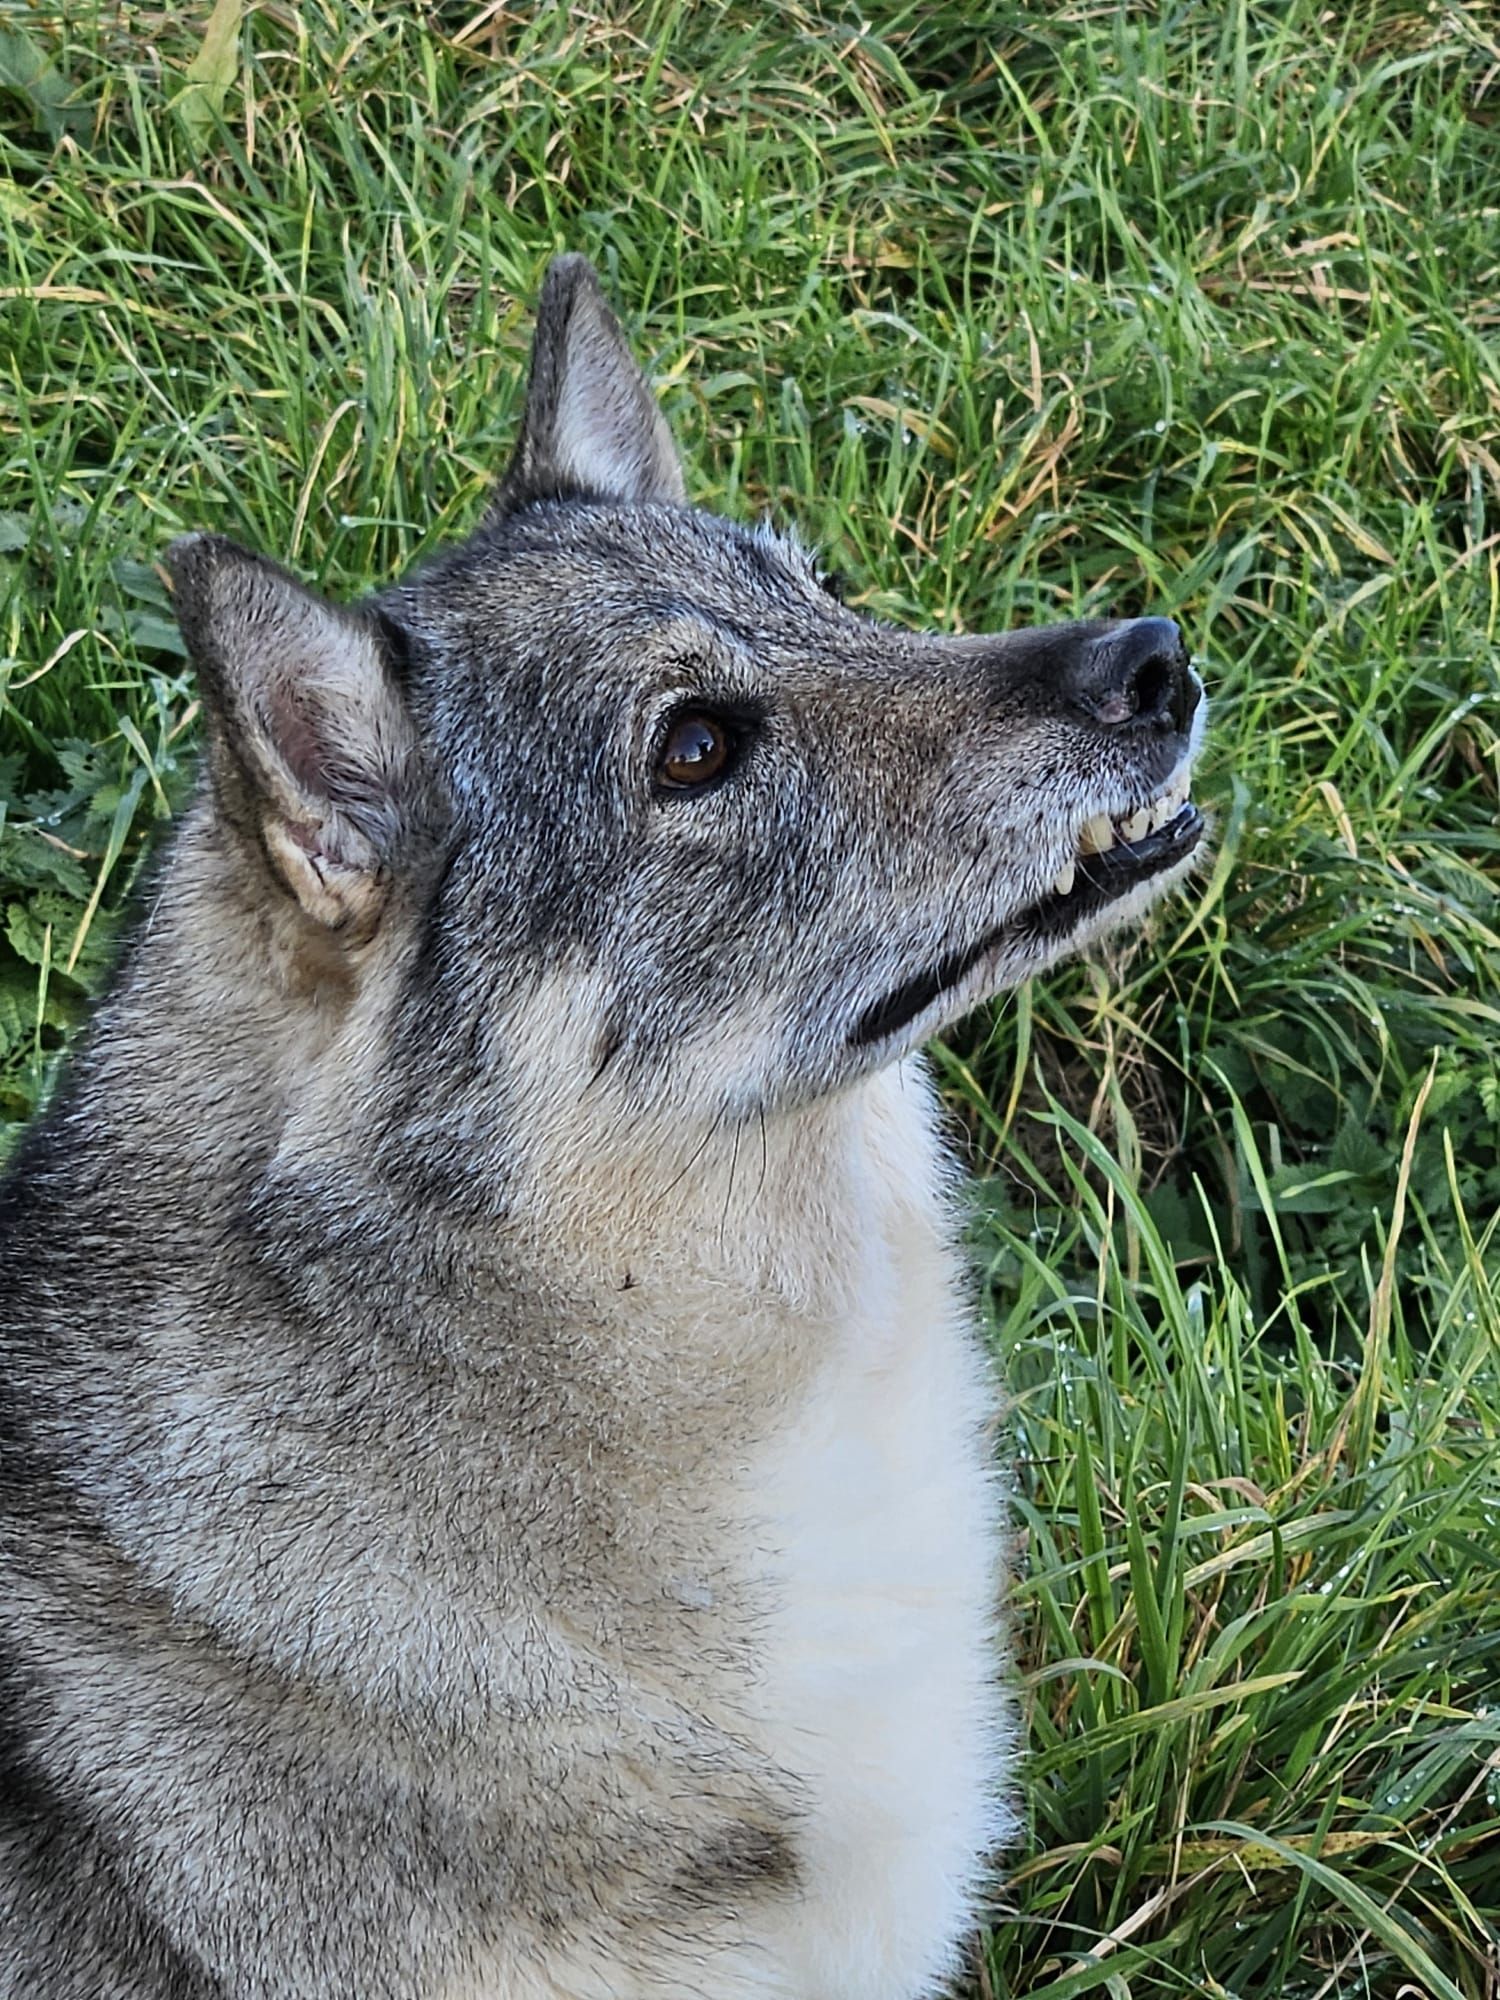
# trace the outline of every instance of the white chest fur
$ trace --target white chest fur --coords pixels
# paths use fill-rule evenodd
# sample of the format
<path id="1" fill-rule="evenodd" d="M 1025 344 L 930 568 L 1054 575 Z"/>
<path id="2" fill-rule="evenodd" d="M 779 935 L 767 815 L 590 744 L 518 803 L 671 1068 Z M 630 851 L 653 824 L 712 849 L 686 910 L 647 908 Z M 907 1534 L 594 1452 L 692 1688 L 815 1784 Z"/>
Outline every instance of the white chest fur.
<path id="1" fill-rule="evenodd" d="M 861 1307 L 801 1416 L 759 1469 L 767 1551 L 781 1587 L 764 1693 L 766 1739 L 778 1760 L 805 1777 L 811 1804 L 805 1838 L 808 1885 L 772 1949 L 785 1971 L 769 1991 L 878 2000 L 912 2000 L 942 1982 L 972 1920 L 976 1878 L 1002 1829 L 998 1799 L 1008 1753 L 994 1642 L 998 1586 L 998 1496 L 987 1464 L 989 1399 L 968 1318 L 961 1261 L 949 1245 L 925 1086 L 910 1076 L 883 1095 Z"/>

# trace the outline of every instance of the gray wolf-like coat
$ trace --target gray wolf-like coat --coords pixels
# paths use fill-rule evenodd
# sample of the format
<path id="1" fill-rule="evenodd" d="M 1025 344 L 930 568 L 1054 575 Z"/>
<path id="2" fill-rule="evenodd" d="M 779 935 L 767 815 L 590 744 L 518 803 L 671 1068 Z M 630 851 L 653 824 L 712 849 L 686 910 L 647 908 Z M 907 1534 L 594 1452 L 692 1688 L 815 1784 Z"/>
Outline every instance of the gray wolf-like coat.
<path id="1" fill-rule="evenodd" d="M 358 608 L 325 603 L 272 563 L 212 536 L 179 542 L 170 558 L 206 716 L 206 771 L 127 956 L 57 1101 L 23 1143 L 0 1197 L 0 1996 L 33 2000 L 919 2000 L 953 1974 L 1003 1821 L 1015 1736 L 992 1648 L 1001 1550 L 986 1385 L 921 1042 L 970 1006 L 1143 907 L 1189 865 L 1203 826 L 1186 793 L 1201 706 L 1175 627 L 1160 618 L 945 639 L 887 629 L 837 603 L 799 547 L 691 508 L 667 430 L 585 263 L 560 259 L 546 280 L 519 449 L 474 537 Z"/>

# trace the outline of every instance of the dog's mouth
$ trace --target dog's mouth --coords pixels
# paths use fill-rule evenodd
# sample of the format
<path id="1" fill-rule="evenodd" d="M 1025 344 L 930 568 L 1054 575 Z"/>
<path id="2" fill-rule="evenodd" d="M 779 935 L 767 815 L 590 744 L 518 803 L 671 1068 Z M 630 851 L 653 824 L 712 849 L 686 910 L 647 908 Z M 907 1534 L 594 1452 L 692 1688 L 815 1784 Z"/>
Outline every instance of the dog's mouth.
<path id="1" fill-rule="evenodd" d="M 981 938 L 906 981 L 860 1014 L 849 1040 L 854 1047 L 867 1047 L 899 1032 L 963 982 L 983 962 L 1014 950 L 1036 959 L 1063 940 L 1073 938 L 1113 904 L 1191 856 L 1204 833 L 1204 816 L 1188 797 L 1189 777 L 1184 772 L 1153 800 L 1120 819 L 1103 813 L 1092 817 L 1082 826 L 1075 858 L 1064 865 L 1047 894 L 1021 909 Z"/>
<path id="2" fill-rule="evenodd" d="M 1167 871 L 1192 853 L 1204 834 L 1204 814 L 1185 798 L 1133 839 L 1126 830 L 1140 822 L 1139 812 L 1123 823 L 1104 821 L 1113 837 L 1108 846 L 1081 847 L 1075 861 L 1063 870 L 1049 895 L 1017 914 L 995 936 L 996 943 L 1013 936 L 1040 943 L 1071 933 L 1086 919 L 1102 911 L 1133 889 Z"/>

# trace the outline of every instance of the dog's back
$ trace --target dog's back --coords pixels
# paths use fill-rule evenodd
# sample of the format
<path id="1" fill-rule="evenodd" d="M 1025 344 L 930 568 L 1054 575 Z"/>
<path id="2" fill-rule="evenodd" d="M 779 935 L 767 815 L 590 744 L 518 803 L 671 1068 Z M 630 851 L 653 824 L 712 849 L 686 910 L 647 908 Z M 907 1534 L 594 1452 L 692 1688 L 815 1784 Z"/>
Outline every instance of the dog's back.
<path id="1" fill-rule="evenodd" d="M 209 716 L 208 777 L 64 1100 L 27 1142 L 5 1190 L 5 1778 L 0 1800 L 0 1993 L 12 1999 L 660 2000 L 697 1993 L 916 1999 L 952 1972 L 998 1832 L 1012 1737 L 993 1652 L 998 1535 L 981 1372 L 919 1041 L 957 1012 L 1143 904 L 1188 862 L 1202 825 L 1184 799 L 1197 689 L 1163 620 L 954 643 L 883 631 L 834 604 L 798 550 L 689 510 L 669 438 L 585 267 L 564 259 L 548 278 L 522 443 L 475 539 L 362 611 L 338 611 L 230 544 L 200 539 L 174 551 L 179 603 Z"/>

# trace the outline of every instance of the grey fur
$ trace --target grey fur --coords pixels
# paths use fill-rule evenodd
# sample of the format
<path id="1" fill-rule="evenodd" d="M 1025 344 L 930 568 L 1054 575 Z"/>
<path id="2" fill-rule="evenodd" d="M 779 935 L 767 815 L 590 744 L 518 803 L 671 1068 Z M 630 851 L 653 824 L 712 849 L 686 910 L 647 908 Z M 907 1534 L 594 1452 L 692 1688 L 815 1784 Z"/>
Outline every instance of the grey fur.
<path id="1" fill-rule="evenodd" d="M 0 1194 L 4 1631 L 0 1635 L 0 1994 L 7 2000 L 403 2000 L 797 1991 L 792 1972 L 718 1974 L 766 1913 L 816 1903 L 814 1781 L 754 1717 L 777 1590 L 737 1479 L 811 1381 L 861 1208 L 839 1179 L 863 1094 L 947 1019 L 1142 905 L 1188 863 L 1191 825 L 1151 877 L 1068 914 L 1048 893 L 1090 814 L 1132 812 L 1190 758 L 1196 688 L 1171 639 L 1141 668 L 1127 628 L 1075 624 L 991 639 L 937 639 L 886 629 L 835 604 L 796 545 L 689 508 L 665 426 L 585 263 L 566 258 L 546 279 L 521 444 L 478 533 L 359 610 L 329 607 L 272 564 L 210 536 L 176 544 L 170 560 L 208 721 L 204 782 L 60 1099 L 26 1139 Z M 725 717 L 739 754 L 717 786 L 674 794 L 655 768 L 664 726 L 688 710 Z M 951 1961 L 952 1936 L 888 1989 L 914 2000 Z"/>

